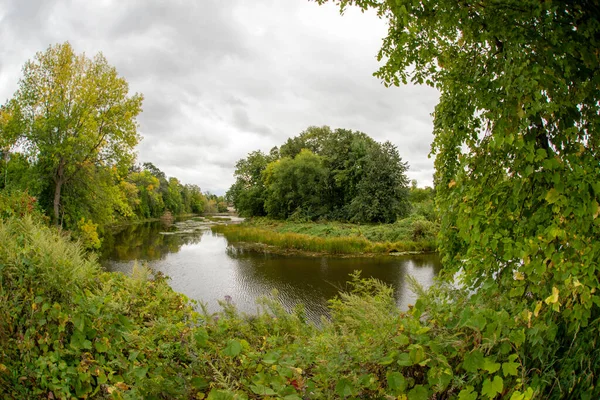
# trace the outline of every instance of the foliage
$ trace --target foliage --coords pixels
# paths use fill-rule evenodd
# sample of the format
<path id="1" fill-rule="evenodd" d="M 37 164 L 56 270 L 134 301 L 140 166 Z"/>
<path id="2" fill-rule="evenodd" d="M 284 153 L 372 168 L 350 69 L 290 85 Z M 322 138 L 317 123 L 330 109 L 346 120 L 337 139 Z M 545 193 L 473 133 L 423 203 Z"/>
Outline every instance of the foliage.
<path id="1" fill-rule="evenodd" d="M 94 249 L 99 249 L 101 244 L 97 229 L 99 224 L 95 224 L 91 221 L 86 221 L 85 218 L 81 218 L 81 219 L 78 223 L 78 235 L 82 243 L 85 248 Z"/>
<path id="2" fill-rule="evenodd" d="M 75 53 L 69 42 L 49 47 L 45 53 L 37 53 L 34 59 L 25 64 L 19 87 L 12 100 L 8 105 L 19 128 L 19 134 L 30 157 L 37 159 L 44 175 L 53 185 L 50 195 L 55 224 L 61 223 L 63 188 L 86 181 L 88 172 L 112 166 L 127 167 L 133 160 L 133 149 L 139 139 L 135 117 L 141 112 L 142 95 L 128 96 L 128 83 L 117 75 L 116 69 L 109 64 L 100 53 L 92 59 Z"/>
<path id="3" fill-rule="evenodd" d="M 451 286 L 441 286 L 428 293 L 415 286 L 421 298 L 408 312 L 401 312 L 395 305 L 392 289 L 373 279 L 361 280 L 358 272 L 351 277 L 350 290 L 330 301 L 331 320 L 323 320 L 319 330 L 306 322 L 302 307 L 288 313 L 277 300 L 277 292 L 259 302 L 261 312 L 252 316 L 240 315 L 230 301 L 222 302 L 223 311 L 213 315 L 196 313 L 186 298 L 173 292 L 161 276 L 152 277 L 147 269 L 135 268 L 132 277 L 102 272 L 94 259 L 86 256 L 79 244 L 69 241 L 57 231 L 27 217 L 0 221 L 0 385 L 6 398 L 242 398 L 255 399 L 267 396 L 291 399 L 312 398 L 384 398 L 389 396 L 412 399 L 443 398 L 494 398 L 499 395 L 530 400 L 533 392 L 522 383 L 526 370 L 517 352 L 523 346 L 524 334 L 507 336 L 512 318 L 507 312 L 493 310 L 499 305 L 498 299 L 488 299 L 487 308 L 471 305 L 469 291 Z"/>
<path id="4" fill-rule="evenodd" d="M 263 216 L 267 213 L 264 208 L 265 196 L 265 189 L 263 181 L 262 174 L 268 164 L 276 159 L 273 155 L 267 155 L 260 151 L 255 151 L 248 154 L 247 158 L 239 160 L 236 164 L 236 168 L 234 174 L 236 180 L 227 193 L 227 197 L 230 199 L 240 216 Z"/>
<path id="5" fill-rule="evenodd" d="M 96 261 L 86 256 L 78 244 L 70 242 L 58 233 L 27 218 L 0 222 L 0 386 L 5 398 L 78 398 L 85 397 L 140 398 L 177 397 L 189 389 L 191 376 L 185 377 L 186 366 L 191 360 L 185 349 L 185 342 L 193 339 L 190 332 L 196 318 L 186 299 L 172 291 L 164 279 L 147 280 L 148 274 L 141 268 L 131 279 L 119 274 L 101 272 Z"/>
<path id="6" fill-rule="evenodd" d="M 322 216 L 325 210 L 323 203 L 322 190 L 327 173 L 323 165 L 323 158 L 304 148 L 295 158 L 285 157 L 268 164 L 262 175 L 267 192 L 267 197 L 264 206 L 268 215 L 275 218 L 285 219 L 292 216 L 301 218 L 312 219 Z"/>
<path id="7" fill-rule="evenodd" d="M 413 179 L 409 194 L 409 199 L 411 206 L 411 212 L 415 215 L 420 215 L 424 217 L 429 221 L 436 222 L 439 220 L 435 208 L 435 190 L 430 187 L 421 188 L 417 187 L 417 182 Z"/>
<path id="8" fill-rule="evenodd" d="M 309 128 L 296 137 L 288 139 L 279 149 L 275 148 L 267 155 L 259 151 L 250 153 L 247 158 L 237 162 L 235 175 L 237 180 L 227 193 L 241 216 L 266 216 L 282 219 L 289 218 L 311 220 L 322 218 L 360 222 L 394 222 L 397 218 L 408 215 L 410 207 L 408 201 L 408 180 L 405 174 L 408 167 L 401 159 L 395 146 L 388 142 L 381 144 L 376 142 L 364 133 L 341 129 L 332 130 L 326 126 Z"/>
<path id="9" fill-rule="evenodd" d="M 272 251 L 289 250 L 314 253 L 357 255 L 370 254 L 381 254 L 401 252 L 422 252 L 435 251 L 436 243 L 434 239 L 428 238 L 424 235 L 413 235 L 394 240 L 382 240 L 372 241 L 361 235 L 360 230 L 358 235 L 348 234 L 349 230 L 342 234 L 339 230 L 336 235 L 325 235 L 298 233 L 288 230 L 285 226 L 279 229 L 262 225 L 258 227 L 234 224 L 236 225 L 218 225 L 210 227 L 213 232 L 222 233 L 229 241 L 236 242 L 260 243 L 275 247 Z M 420 223 L 429 221 L 417 221 Z M 396 238 L 396 235 L 389 235 Z"/>
<path id="10" fill-rule="evenodd" d="M 423 222 L 426 222 L 422 216 L 411 216 L 411 217 L 396 221 L 394 224 L 356 224 L 326 221 L 311 222 L 293 221 L 281 221 L 264 218 L 256 218 L 248 219 L 240 225 L 271 230 L 282 233 L 290 232 L 326 238 L 331 237 L 350 237 L 363 238 L 373 242 L 388 242 L 411 241 L 416 231 L 422 230 Z M 425 235 L 420 235 L 422 239 L 433 242 L 436 240 L 438 226 L 436 224 L 426 225 L 432 230 Z"/>
<path id="11" fill-rule="evenodd" d="M 0 191 L 0 219 L 13 218 L 22 218 L 28 215 L 32 215 L 39 219 L 42 219 L 42 215 L 37 203 L 37 199 L 26 192 L 22 192 L 16 191 L 14 192 Z"/>
<path id="12" fill-rule="evenodd" d="M 389 2 L 385 1 L 355 0 L 338 2 L 342 8 L 353 4 L 365 9 L 374 8 L 390 25 L 378 58 L 385 62 L 376 75 L 390 85 L 410 81 L 435 86 L 441 93 L 434 115 L 434 141 L 437 205 L 441 210 L 441 246 L 447 278 L 461 272 L 462 285 L 473 292 L 472 304 L 486 304 L 485 299 L 497 298 L 496 314 L 508 312 L 506 338 L 522 336 L 519 357 L 528 373 L 523 380 L 541 398 L 598 398 L 600 349 L 597 332 L 600 321 L 599 273 L 600 247 L 598 135 L 600 90 L 600 31 L 598 2 L 518 1 L 481 1 L 476 3 L 430 0 Z M 483 390 L 491 398 L 498 385 L 491 379 Z"/>
<path id="13" fill-rule="evenodd" d="M 395 221 L 400 216 L 407 216 L 410 208 L 408 200 L 408 179 L 405 173 L 408 168 L 407 163 L 403 163 L 395 146 L 388 141 L 379 146 L 370 146 L 366 155 L 366 161 L 362 169 L 362 177 L 356 186 L 356 194 L 348 206 L 350 216 L 349 220 L 353 222 L 379 222 L 390 223 Z"/>

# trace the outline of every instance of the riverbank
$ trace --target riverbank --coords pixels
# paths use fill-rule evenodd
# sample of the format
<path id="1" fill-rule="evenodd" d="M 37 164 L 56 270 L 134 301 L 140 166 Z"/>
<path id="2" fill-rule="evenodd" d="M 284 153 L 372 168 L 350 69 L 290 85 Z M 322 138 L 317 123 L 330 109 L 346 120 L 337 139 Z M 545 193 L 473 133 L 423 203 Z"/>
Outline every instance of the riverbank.
<path id="1" fill-rule="evenodd" d="M 437 226 L 433 223 L 421 218 L 408 218 L 392 224 L 377 224 L 363 225 L 335 222 L 303 222 L 277 221 L 264 218 L 254 218 L 237 225 L 221 225 L 211 227 L 212 231 L 223 234 L 229 241 L 248 243 L 252 246 L 268 252 L 281 253 L 291 252 L 312 255 L 332 254 L 339 255 L 356 255 L 383 254 L 396 255 L 435 252 L 437 248 L 435 237 L 437 233 Z"/>

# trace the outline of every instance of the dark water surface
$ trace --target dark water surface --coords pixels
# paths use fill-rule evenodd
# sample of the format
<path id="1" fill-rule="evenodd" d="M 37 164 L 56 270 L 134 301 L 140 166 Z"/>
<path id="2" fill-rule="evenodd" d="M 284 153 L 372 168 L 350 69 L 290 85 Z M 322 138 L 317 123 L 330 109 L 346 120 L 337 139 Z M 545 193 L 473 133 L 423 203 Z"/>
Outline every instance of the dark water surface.
<path id="1" fill-rule="evenodd" d="M 327 313 L 327 300 L 335 296 L 340 289 L 344 289 L 350 273 L 361 269 L 363 277 L 374 277 L 392 286 L 398 306 L 405 309 L 415 301 L 415 295 L 409 289 L 406 277 L 412 275 L 424 286 L 429 286 L 442 266 L 436 254 L 421 255 L 354 258 L 290 256 L 268 254 L 231 245 L 222 235 L 212 233 L 206 224 L 188 220 L 171 225 L 159 222 L 154 222 L 132 225 L 105 239 L 101 259 L 102 263 L 108 270 L 130 273 L 136 260 L 171 277 L 170 283 L 174 290 L 181 292 L 189 297 L 206 303 L 210 311 L 217 311 L 219 307 L 217 301 L 229 296 L 239 309 L 252 314 L 257 310 L 256 301 L 260 296 L 270 294 L 274 288 L 279 292 L 278 296 L 286 308 L 291 309 L 298 303 L 304 303 L 309 318 L 316 320 Z"/>

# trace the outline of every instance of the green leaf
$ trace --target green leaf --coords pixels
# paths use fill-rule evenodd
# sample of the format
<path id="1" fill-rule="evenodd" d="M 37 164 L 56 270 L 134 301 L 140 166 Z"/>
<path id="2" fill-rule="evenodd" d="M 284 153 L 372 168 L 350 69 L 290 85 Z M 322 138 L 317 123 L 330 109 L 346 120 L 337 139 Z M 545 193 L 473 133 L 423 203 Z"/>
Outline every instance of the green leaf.
<path id="1" fill-rule="evenodd" d="M 482 395 L 488 396 L 488 398 L 492 399 L 502 392 L 503 388 L 503 379 L 499 376 L 496 375 L 492 381 L 488 378 L 484 380 L 482 388 Z"/>
<path id="2" fill-rule="evenodd" d="M 149 369 L 148 367 L 136 367 L 133 372 L 135 376 L 139 379 L 141 379 L 146 376 L 147 373 Z"/>
<path id="3" fill-rule="evenodd" d="M 382 365 L 388 365 L 394 362 L 396 355 L 397 357 L 397 352 L 394 351 L 389 354 L 383 357 L 379 360 L 379 363 Z"/>
<path id="4" fill-rule="evenodd" d="M 279 353 L 277 352 L 270 352 L 266 354 L 262 361 L 267 364 L 275 364 L 279 358 Z"/>
<path id="5" fill-rule="evenodd" d="M 413 364 L 409 353 L 401 353 L 400 355 L 399 353 L 397 364 L 401 366 L 412 366 Z"/>
<path id="6" fill-rule="evenodd" d="M 558 200 L 560 195 L 557 190 L 553 188 L 548 191 L 545 197 L 545 199 L 549 204 L 553 204 Z"/>
<path id="7" fill-rule="evenodd" d="M 491 358 L 487 357 L 485 359 L 484 357 L 484 362 L 483 369 L 487 371 L 491 374 L 492 374 L 499 370 L 502 364 L 494 362 Z"/>
<path id="8" fill-rule="evenodd" d="M 206 389 L 209 385 L 209 381 L 206 379 L 202 377 L 193 377 L 191 381 L 192 386 L 196 389 L 201 390 L 202 390 Z"/>
<path id="9" fill-rule="evenodd" d="M 483 353 L 479 350 L 475 350 L 470 353 L 466 354 L 463 363 L 463 367 L 465 371 L 474 373 L 478 370 L 483 368 L 484 364 L 484 358 Z"/>
<path id="10" fill-rule="evenodd" d="M 262 384 L 257 384 L 255 385 L 251 385 L 250 388 L 254 393 L 260 395 L 265 396 L 269 396 L 276 395 L 275 391 L 269 387 Z"/>
<path id="11" fill-rule="evenodd" d="M 233 357 L 235 357 L 241 353 L 242 347 L 241 343 L 236 340 L 230 340 L 224 350 L 224 354 Z"/>
<path id="12" fill-rule="evenodd" d="M 387 380 L 389 388 L 397 392 L 403 392 L 406 388 L 406 381 L 403 375 L 396 371 L 392 372 L 387 372 L 386 375 Z"/>
<path id="13" fill-rule="evenodd" d="M 474 392 L 474 387 L 472 386 L 466 386 L 465 388 L 460 391 L 458 396 L 458 400 L 477 400 L 478 394 L 477 392 Z"/>
<path id="14" fill-rule="evenodd" d="M 95 346 L 97 352 L 102 353 L 103 353 L 107 352 L 108 348 L 108 347 L 105 343 L 101 341 L 98 341 L 94 343 L 94 347 Z"/>
<path id="15" fill-rule="evenodd" d="M 410 341 L 408 337 L 409 336 L 407 336 L 403 334 L 400 334 L 392 340 L 400 346 L 403 346 L 408 345 Z"/>
<path id="16" fill-rule="evenodd" d="M 207 398 L 207 400 L 234 400 L 235 398 L 235 394 L 227 390 L 222 390 L 212 389 Z"/>
<path id="17" fill-rule="evenodd" d="M 522 344 L 523 344 L 526 338 L 525 334 L 523 330 L 515 330 L 517 331 L 512 331 L 510 334 L 510 340 L 518 347 Z"/>
<path id="18" fill-rule="evenodd" d="M 427 388 L 425 386 L 421 385 L 416 385 L 415 387 L 408 392 L 408 400 L 428 400 L 429 398 L 429 392 Z"/>
<path id="19" fill-rule="evenodd" d="M 75 329 L 81 332 L 84 330 L 85 326 L 85 321 L 84 316 L 80 315 L 77 315 L 73 317 L 73 322 Z"/>
<path id="20" fill-rule="evenodd" d="M 502 364 L 502 368 L 504 376 L 517 376 L 518 374 L 518 369 L 520 366 L 520 364 L 515 362 L 506 362 Z"/>
<path id="21" fill-rule="evenodd" d="M 347 397 L 352 395 L 354 390 L 351 381 L 346 378 L 341 378 L 337 383 L 335 388 L 335 392 L 341 397 Z"/>
<path id="22" fill-rule="evenodd" d="M 207 345 L 208 339 L 208 332 L 203 328 L 197 328 L 197 329 L 194 335 L 194 340 L 195 338 L 196 344 L 200 347 L 204 347 Z"/>

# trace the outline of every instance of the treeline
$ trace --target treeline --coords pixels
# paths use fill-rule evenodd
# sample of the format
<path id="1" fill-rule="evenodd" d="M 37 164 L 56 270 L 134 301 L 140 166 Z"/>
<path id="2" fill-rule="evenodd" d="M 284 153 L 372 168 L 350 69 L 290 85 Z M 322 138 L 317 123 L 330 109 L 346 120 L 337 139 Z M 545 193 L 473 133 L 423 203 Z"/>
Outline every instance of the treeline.
<path id="1" fill-rule="evenodd" d="M 310 220 L 323 219 L 356 222 L 381 222 L 390 223 L 409 214 L 411 208 L 409 198 L 409 181 L 406 175 L 408 164 L 402 160 L 396 147 L 389 142 L 381 143 L 377 142 L 364 133 L 345 129 L 331 129 L 327 126 L 319 127 L 313 126 L 266 154 L 256 150 L 237 162 L 235 173 L 236 181 L 226 194 L 241 216 L 266 216 L 277 219 L 289 218 Z"/>
<path id="2" fill-rule="evenodd" d="M 58 223 L 68 229 L 74 230 L 92 247 L 99 245 L 98 235 L 108 225 L 126 221 L 158 218 L 168 213 L 175 215 L 208 212 L 222 212 L 228 210 L 223 198 L 209 193 L 203 193 L 198 185 L 184 184 L 174 177 L 169 177 L 152 163 L 132 164 L 127 171 L 121 173 L 117 169 L 100 165 L 89 165 L 79 174 L 80 178 L 72 180 L 64 186 Z M 45 167 L 34 160 L 30 161 L 23 153 L 14 152 L 5 157 L 0 169 L 3 178 L 0 184 L 0 190 L 6 192 L 25 192 L 37 199 L 40 209 L 48 216 L 52 215 L 53 199 L 53 182 L 45 178 L 46 174 Z"/>

